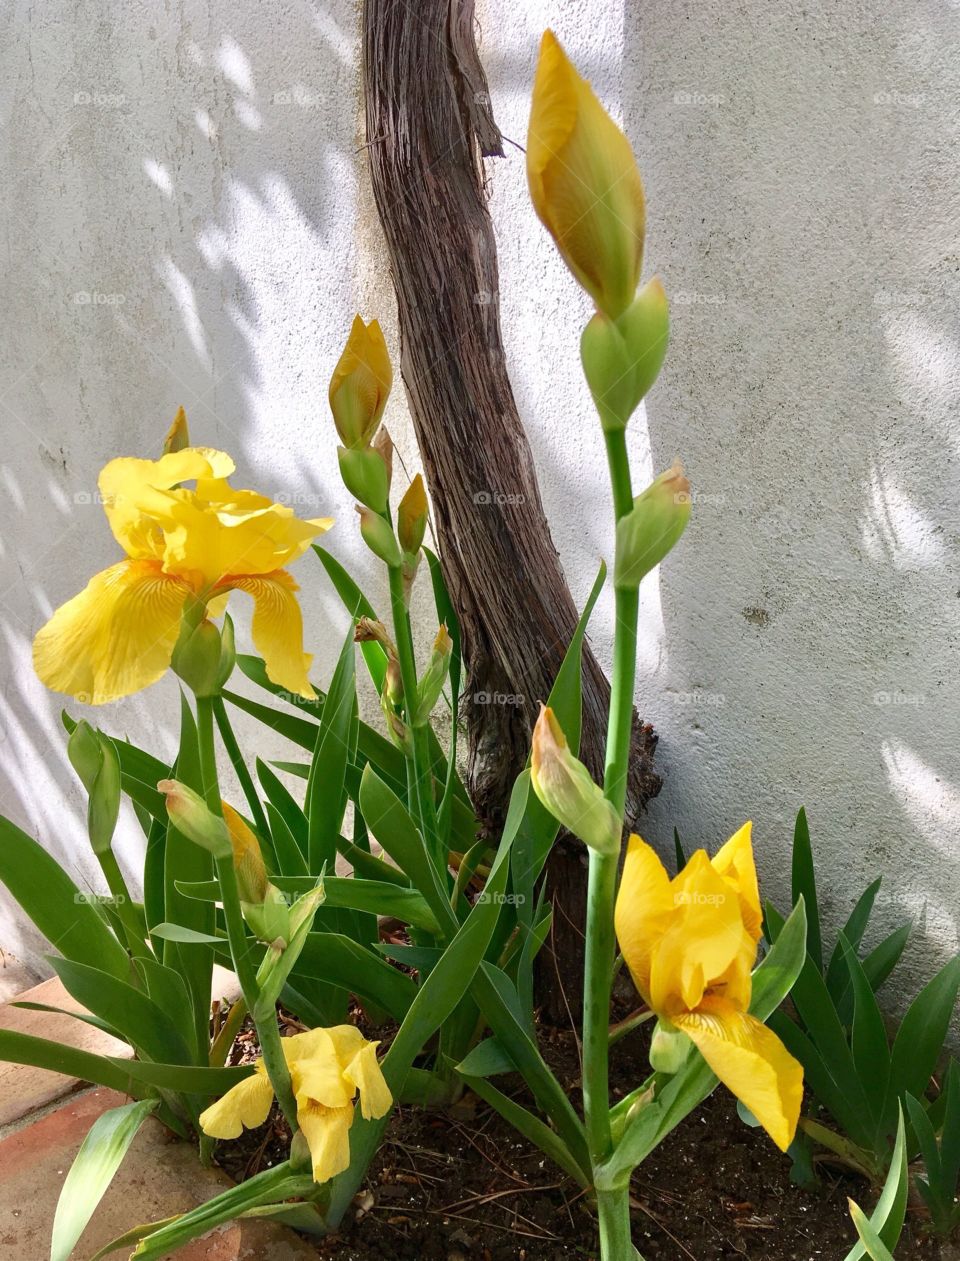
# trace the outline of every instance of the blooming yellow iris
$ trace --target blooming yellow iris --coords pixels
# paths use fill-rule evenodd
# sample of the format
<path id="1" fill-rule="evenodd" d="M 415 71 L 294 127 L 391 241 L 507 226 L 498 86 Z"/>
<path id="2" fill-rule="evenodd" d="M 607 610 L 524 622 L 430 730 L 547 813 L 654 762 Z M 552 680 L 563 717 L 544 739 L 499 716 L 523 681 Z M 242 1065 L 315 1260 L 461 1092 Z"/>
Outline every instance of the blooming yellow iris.
<path id="1" fill-rule="evenodd" d="M 636 835 L 631 837 L 616 906 L 616 930 L 621 950 L 639 992 L 658 1017 L 662 1028 L 679 1030 L 690 1038 L 719 1079 L 742 1101 L 783 1151 L 791 1144 L 795 1133 L 802 1097 L 803 1071 L 773 1032 L 749 1014 L 752 969 L 761 932 L 762 915 L 751 843 L 751 823 L 745 824 L 712 859 L 700 849 L 672 882 L 654 850 Z"/>
<path id="2" fill-rule="evenodd" d="M 297 585 L 285 568 L 332 524 L 332 519 L 299 520 L 292 510 L 250 490 L 234 489 L 226 480 L 236 467 L 229 455 L 211 448 L 187 447 L 154 461 L 124 457 L 110 461 L 100 473 L 99 488 L 109 525 L 127 558 L 92 577 L 85 590 L 59 608 L 34 639 L 34 665 L 45 685 L 95 705 L 133 693 L 157 681 L 168 667 L 179 634 L 183 607 L 189 597 L 203 598 L 211 614 L 218 615 L 230 590 L 245 590 L 254 600 L 252 634 L 271 681 L 307 698 L 315 695 L 306 675 L 312 657 L 304 653 L 302 617 L 296 597 Z M 183 485 L 194 480 L 195 490 Z"/>
<path id="3" fill-rule="evenodd" d="M 376 1057 L 377 1042 L 367 1041 L 355 1026 L 345 1025 L 326 1029 L 319 1028 L 281 1040 L 297 1105 L 297 1121 L 311 1152 L 314 1181 L 324 1182 L 347 1168 L 350 1162 L 349 1133 L 355 1114 L 355 1097 L 359 1094 L 359 1107 L 365 1119 L 383 1117 L 394 1102 Z M 255 1073 L 238 1084 L 199 1116 L 201 1127 L 208 1136 L 223 1139 L 238 1138 L 244 1128 L 255 1128 L 266 1121 L 275 1095 L 261 1059 L 257 1061 Z"/>

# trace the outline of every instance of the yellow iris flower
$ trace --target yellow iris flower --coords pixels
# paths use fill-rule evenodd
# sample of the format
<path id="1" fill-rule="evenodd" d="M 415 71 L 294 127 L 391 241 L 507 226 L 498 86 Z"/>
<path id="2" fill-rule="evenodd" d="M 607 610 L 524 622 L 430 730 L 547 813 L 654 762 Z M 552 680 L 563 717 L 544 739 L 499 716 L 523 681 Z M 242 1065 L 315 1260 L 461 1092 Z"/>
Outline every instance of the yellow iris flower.
<path id="1" fill-rule="evenodd" d="M 83 591 L 58 609 L 34 639 L 35 671 L 46 685 L 91 704 L 108 702 L 145 688 L 159 679 L 169 666 L 180 630 L 182 609 L 189 597 L 200 597 L 213 617 L 222 613 L 229 591 L 242 589 L 254 598 L 252 634 L 272 682 L 307 698 L 315 696 L 306 674 L 312 658 L 303 651 L 302 615 L 295 595 L 299 588 L 285 567 L 332 525 L 332 519 L 298 520 L 292 510 L 250 490 L 234 489 L 227 480 L 236 467 L 228 454 L 208 448 L 190 447 L 167 454 L 157 461 L 122 457 L 109 462 L 100 473 L 99 489 L 110 528 L 127 557 L 94 576 Z"/>
<path id="2" fill-rule="evenodd" d="M 615 320 L 632 303 L 640 277 L 645 229 L 645 202 L 640 174 L 628 140 L 602 107 L 588 83 L 578 73 L 552 31 L 543 34 L 533 93 L 527 145 L 527 169 L 529 190 L 536 213 L 553 236 L 570 271 L 608 317 Z"/>
<path id="3" fill-rule="evenodd" d="M 679 1029 L 691 1039 L 715 1074 L 754 1115 L 780 1149 L 785 1151 L 794 1138 L 802 1099 L 803 1071 L 773 1032 L 749 1014 L 753 969 L 762 928 L 762 915 L 751 841 L 751 823 L 746 823 L 711 860 L 703 850 L 697 851 L 676 878 L 671 880 L 654 850 L 637 835 L 631 836 L 616 905 L 616 930 L 622 953 L 639 992 L 666 1029 Z"/>
<path id="4" fill-rule="evenodd" d="M 319 1028 L 281 1040 L 296 1101 L 298 1123 L 311 1152 L 314 1181 L 322 1183 L 346 1169 L 350 1163 L 349 1132 L 356 1113 L 355 1097 L 359 1094 L 359 1106 L 364 1119 L 382 1118 L 389 1111 L 393 1101 L 376 1056 L 377 1042 L 367 1041 L 355 1026 L 344 1025 L 326 1029 Z M 238 1138 L 244 1128 L 256 1128 L 267 1120 L 275 1095 L 261 1059 L 257 1061 L 255 1073 L 238 1084 L 199 1116 L 201 1128 L 209 1136 L 222 1139 Z"/>

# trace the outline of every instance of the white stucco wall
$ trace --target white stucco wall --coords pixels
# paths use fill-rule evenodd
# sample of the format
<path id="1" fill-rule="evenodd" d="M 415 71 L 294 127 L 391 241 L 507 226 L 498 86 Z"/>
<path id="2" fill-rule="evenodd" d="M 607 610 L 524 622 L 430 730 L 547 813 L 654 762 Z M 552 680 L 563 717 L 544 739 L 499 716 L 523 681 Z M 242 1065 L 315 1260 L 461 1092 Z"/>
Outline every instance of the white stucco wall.
<path id="1" fill-rule="evenodd" d="M 750 815 L 768 891 L 783 895 L 793 814 L 807 804 L 829 904 L 837 916 L 875 873 L 886 877 L 880 920 L 914 917 L 920 926 L 905 985 L 957 947 L 960 888 L 957 421 L 958 5 L 943 3 L 622 4 L 622 0 L 537 0 L 524 6 L 484 0 L 478 13 L 496 115 L 505 134 L 522 143 L 538 36 L 550 23 L 627 128 L 642 163 L 649 201 L 648 274 L 659 270 L 673 299 L 673 346 L 661 380 L 630 431 L 639 480 L 682 455 L 698 495 L 689 534 L 644 595 L 638 704 L 659 729 L 664 790 L 648 817 L 648 838 L 667 846 L 675 823 L 687 841 L 714 845 Z M 390 287 L 360 150 L 356 11 L 352 0 L 273 6 L 190 1 L 178 7 L 46 4 L 8 7 L 2 47 L 4 330 L 0 343 L 0 408 L 5 496 L 0 612 L 7 651 L 0 714 L 3 809 L 95 884 L 58 721 L 60 702 L 31 677 L 29 641 L 48 613 L 116 553 L 94 494 L 98 469 L 111 455 L 153 453 L 178 403 L 186 405 L 195 439 L 232 450 L 246 483 L 342 518 L 329 543 L 375 595 L 380 577 L 358 544 L 325 407 L 326 383 L 355 308 L 394 327 Z M 588 310 L 527 204 L 522 154 L 511 147 L 489 172 L 500 250 L 504 331 L 516 390 L 570 583 L 581 600 L 610 544 L 601 442 L 580 377 L 575 346 Z M 170 680 L 99 715 L 104 725 L 169 753 L 175 740 L 175 684 Z M 346 624 L 318 568 L 305 559 L 297 571 L 322 680 Z M 37 943 L 3 902 L 0 944 L 36 960 Z M 389 422 L 409 468 L 417 459 L 399 392 Z M 610 602 L 595 617 L 594 646 L 609 655 Z M 130 864 L 140 840 L 127 819 L 122 851 Z"/>

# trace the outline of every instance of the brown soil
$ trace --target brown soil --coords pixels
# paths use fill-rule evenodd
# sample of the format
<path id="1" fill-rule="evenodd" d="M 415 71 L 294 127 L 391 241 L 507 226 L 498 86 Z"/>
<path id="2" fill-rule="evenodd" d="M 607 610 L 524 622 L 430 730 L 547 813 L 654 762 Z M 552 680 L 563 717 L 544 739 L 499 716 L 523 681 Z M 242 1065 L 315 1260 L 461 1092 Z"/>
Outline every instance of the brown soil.
<path id="1" fill-rule="evenodd" d="M 580 1190 L 474 1095 L 468 1094 L 451 1112 L 435 1113 L 405 1107 L 396 1113 L 350 1218 L 339 1235 L 318 1243 L 318 1256 L 339 1261 L 558 1261 L 598 1257 L 593 1221 Z M 799 1190 L 789 1179 L 789 1163 L 761 1132 L 742 1125 L 731 1097 L 721 1089 L 673 1133 L 637 1172 L 633 1184 L 633 1235 L 645 1261 L 841 1261 L 856 1239 L 846 1208 L 849 1195 L 869 1210 L 877 1194 L 863 1181 L 821 1167 L 822 1187 L 813 1191 Z M 233 1176 L 241 1179 L 284 1158 L 289 1138 L 281 1118 L 274 1116 L 264 1127 L 221 1149 L 220 1161 Z M 633 1088 L 646 1071 L 645 1037 L 638 1031 L 617 1046 L 612 1067 L 612 1090 L 618 1096 Z M 543 1050 L 574 1102 L 579 1104 L 579 1069 L 576 1044 L 571 1034 L 552 1034 Z M 899 1261 L 958 1261 L 960 1254 L 923 1237 L 918 1219 L 910 1218 L 896 1254 Z M 248 1032 L 234 1049 L 233 1063 L 248 1059 L 257 1051 Z M 501 1088 L 511 1089 L 510 1079 L 497 1079 Z M 523 1083 L 511 1083 L 518 1096 Z"/>

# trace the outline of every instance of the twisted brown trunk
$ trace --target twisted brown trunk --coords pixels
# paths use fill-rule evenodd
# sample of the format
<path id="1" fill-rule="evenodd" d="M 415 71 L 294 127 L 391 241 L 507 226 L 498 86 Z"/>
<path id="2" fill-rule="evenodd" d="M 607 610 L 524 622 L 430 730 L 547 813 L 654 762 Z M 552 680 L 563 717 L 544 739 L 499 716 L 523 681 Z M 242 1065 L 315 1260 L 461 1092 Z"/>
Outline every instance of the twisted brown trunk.
<path id="1" fill-rule="evenodd" d="M 461 623 L 468 676 L 462 715 L 468 734 L 468 782 L 478 817 L 493 834 L 500 828 L 513 780 L 525 764 L 538 700 L 546 699 L 578 617 L 545 519 L 531 454 L 508 379 L 500 329 L 496 244 L 483 190 L 483 157 L 504 156 L 474 38 L 474 0 L 365 0 L 363 36 L 367 147 L 374 195 L 389 251 L 399 310 L 402 372 L 430 491 L 443 571 Z M 579 1007 L 585 882 L 580 845 L 566 838 L 551 857 L 547 876 L 555 903 L 554 941 L 560 968 L 548 957 L 541 971 L 541 992 L 548 1017 L 567 1019 L 558 972 L 573 1010 Z M 602 767 L 609 686 L 588 648 L 584 654 L 582 757 L 596 774 Z M 637 724 L 627 812 L 634 816 L 660 788 L 652 766 L 656 738 L 651 727 Z"/>

